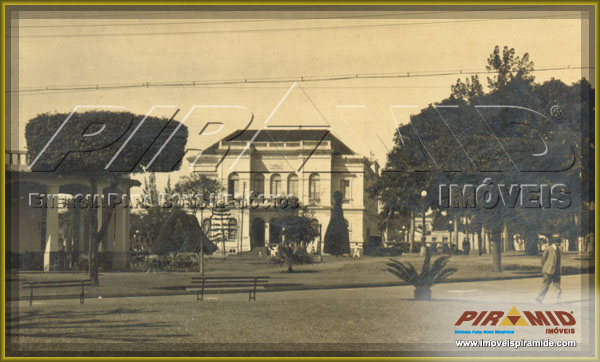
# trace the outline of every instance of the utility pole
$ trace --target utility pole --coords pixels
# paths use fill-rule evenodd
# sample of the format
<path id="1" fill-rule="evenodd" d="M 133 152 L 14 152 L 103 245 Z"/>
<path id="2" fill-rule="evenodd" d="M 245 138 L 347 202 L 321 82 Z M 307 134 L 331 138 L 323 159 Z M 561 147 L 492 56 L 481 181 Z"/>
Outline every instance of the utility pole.
<path id="1" fill-rule="evenodd" d="M 426 229 L 427 231 L 426 224 L 426 200 L 427 194 L 428 194 L 426 190 L 421 191 L 421 196 L 423 200 L 423 205 L 422 226 L 422 234 L 421 243 L 422 241 L 421 250 L 421 254 L 425 255 L 424 252 L 425 252 L 427 248 L 426 243 Z"/>
<path id="2" fill-rule="evenodd" d="M 200 259 L 199 263 L 201 276 L 204 276 L 204 240 L 201 240 L 200 247 Z M 204 236 L 208 238 L 208 230 L 204 230 L 203 208 L 201 208 L 201 229 Z"/>
<path id="3" fill-rule="evenodd" d="M 319 224 L 319 235 L 318 250 L 318 261 L 321 262 L 322 262 L 322 254 L 321 250 L 322 242 L 322 224 Z"/>
<path id="4" fill-rule="evenodd" d="M 241 217 L 240 234 L 240 238 L 238 252 L 238 257 L 242 256 L 241 255 L 241 251 L 243 243 L 243 237 L 244 219 L 245 194 L 245 192 L 246 184 L 247 183 L 243 182 L 242 202 L 241 203 Z"/>

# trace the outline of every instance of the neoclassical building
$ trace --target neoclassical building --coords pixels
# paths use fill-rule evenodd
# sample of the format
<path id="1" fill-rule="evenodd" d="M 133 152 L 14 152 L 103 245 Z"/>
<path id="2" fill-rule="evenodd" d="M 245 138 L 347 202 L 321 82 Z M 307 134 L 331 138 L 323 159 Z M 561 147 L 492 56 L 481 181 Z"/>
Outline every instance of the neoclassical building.
<path id="1" fill-rule="evenodd" d="M 264 194 L 267 198 L 279 195 L 295 195 L 308 216 L 321 226 L 323 238 L 330 219 L 334 192 L 339 191 L 344 195 L 342 208 L 350 231 L 351 250 L 362 249 L 362 244 L 371 236 L 379 235 L 377 220 L 377 201 L 369 196 L 366 190 L 378 176 L 377 164 L 356 153 L 325 129 L 275 129 L 267 128 L 260 131 L 254 130 L 237 131 L 205 150 L 194 165 L 194 171 L 219 181 L 222 186 L 222 193 L 233 195 L 253 192 L 257 195 Z M 227 253 L 246 251 L 282 242 L 281 229 L 274 220 L 281 214 L 277 209 L 264 207 L 252 208 L 246 204 L 244 208 L 235 207 L 229 211 L 230 232 L 225 247 Z M 202 217 L 206 220 L 211 211 L 205 210 Z M 310 248 L 318 247 L 317 241 Z"/>

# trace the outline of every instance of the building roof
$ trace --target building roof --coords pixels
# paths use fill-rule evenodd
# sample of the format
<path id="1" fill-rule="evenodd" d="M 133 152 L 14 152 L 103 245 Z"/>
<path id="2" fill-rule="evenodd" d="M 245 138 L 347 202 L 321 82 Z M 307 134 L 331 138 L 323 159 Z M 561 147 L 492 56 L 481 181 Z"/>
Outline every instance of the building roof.
<path id="1" fill-rule="evenodd" d="M 326 129 L 291 129 L 287 130 L 277 129 L 262 129 L 253 142 L 289 142 L 312 141 L 330 141 L 331 145 L 332 153 L 337 153 L 343 155 L 355 155 L 357 154 Z M 252 140 L 258 130 L 254 129 L 238 130 L 223 138 L 223 140 L 248 142 Z M 218 147 L 218 142 L 206 149 L 205 153 L 209 153 Z"/>

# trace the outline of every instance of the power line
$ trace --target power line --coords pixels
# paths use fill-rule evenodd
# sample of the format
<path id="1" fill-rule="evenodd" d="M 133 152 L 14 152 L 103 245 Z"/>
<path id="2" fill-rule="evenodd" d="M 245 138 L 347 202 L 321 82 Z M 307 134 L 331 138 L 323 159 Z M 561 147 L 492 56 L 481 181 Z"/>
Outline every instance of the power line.
<path id="1" fill-rule="evenodd" d="M 316 90 L 320 89 L 324 90 L 355 89 L 419 89 L 448 88 L 450 85 L 431 85 L 429 86 L 304 86 L 303 89 L 312 89 Z M 286 86 L 256 86 L 249 85 L 245 86 L 199 86 L 195 87 L 183 86 L 179 88 L 191 89 L 189 88 L 200 89 L 266 89 L 290 89 Z M 21 96 L 31 96 L 40 95 L 85 93 L 96 92 L 95 88 L 87 90 L 75 90 L 45 91 L 26 93 L 19 94 Z M 110 89 L 113 90 L 124 90 L 122 89 Z"/>
<path id="2" fill-rule="evenodd" d="M 141 23 L 126 23 L 104 24 L 77 24 L 55 25 L 25 25 L 9 26 L 13 29 L 36 28 L 74 28 L 97 27 L 114 27 L 137 26 L 175 25 L 214 24 L 265 22 L 290 21 L 303 20 L 320 20 L 341 19 L 364 18 L 378 18 L 390 16 L 408 16 L 455 13 L 471 13 L 480 12 L 534 9 L 542 10 L 543 6 L 519 6 L 515 7 L 498 8 L 490 9 L 464 10 L 433 11 L 421 12 L 402 12 L 378 14 L 352 15 L 336 16 L 291 18 L 269 19 L 241 19 L 222 21 L 179 21 L 163 22 Z M 130 20 L 162 20 L 154 18 L 145 19 L 133 18 Z"/>
<path id="3" fill-rule="evenodd" d="M 7 90 L 7 93 L 18 94 L 29 94 L 43 92 L 74 91 L 94 90 L 98 91 L 103 90 L 145 88 L 162 88 L 183 87 L 198 88 L 240 84 L 248 85 L 257 84 L 265 84 L 288 83 L 294 82 L 303 83 L 347 80 L 368 79 L 420 78 L 429 77 L 464 75 L 495 74 L 496 72 L 485 70 L 476 70 L 470 71 L 455 70 L 451 71 L 427 71 L 384 73 L 358 74 L 318 76 L 303 76 L 276 78 L 208 80 L 192 81 L 168 82 L 153 82 L 120 84 L 55 86 L 23 88 Z M 539 67 L 532 72 L 556 71 L 561 70 L 573 70 L 594 69 L 594 66 L 566 66 Z"/>
<path id="4" fill-rule="evenodd" d="M 398 27 L 401 26 L 418 26 L 448 24 L 458 24 L 480 22 L 532 19 L 553 18 L 564 18 L 565 14 L 558 15 L 538 16 L 497 19 L 483 19 L 455 20 L 431 22 L 411 23 L 365 24 L 367 25 L 350 25 L 311 27 L 279 28 L 253 29 L 223 30 L 187 31 L 165 32 L 143 32 L 121 33 L 74 34 L 48 34 L 26 35 L 11 35 L 11 37 L 18 38 L 45 38 L 68 37 L 101 37 L 106 36 L 110 37 L 119 36 L 137 36 L 160 35 L 181 35 L 204 34 L 248 33 L 299 31 L 333 30 L 348 29 L 373 28 Z"/>

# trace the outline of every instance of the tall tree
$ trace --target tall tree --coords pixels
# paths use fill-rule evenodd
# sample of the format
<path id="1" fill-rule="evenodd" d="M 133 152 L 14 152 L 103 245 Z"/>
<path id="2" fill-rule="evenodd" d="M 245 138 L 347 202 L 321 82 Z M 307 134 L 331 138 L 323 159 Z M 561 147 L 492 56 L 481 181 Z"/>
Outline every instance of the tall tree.
<path id="1" fill-rule="evenodd" d="M 499 46 L 496 46 L 488 58 L 487 61 L 486 69 L 496 75 L 492 77 L 488 77 L 488 85 L 491 90 L 500 90 L 510 82 L 514 80 L 523 80 L 529 82 L 533 82 L 534 78 L 531 74 L 534 70 L 534 63 L 529 60 L 529 53 L 524 53 L 522 57 L 517 56 L 515 49 L 504 46 L 501 53 Z"/>
<path id="2" fill-rule="evenodd" d="M 204 175 L 197 173 L 193 173 L 190 175 L 184 176 L 175 186 L 173 190 L 189 200 L 193 215 L 197 218 L 197 212 L 200 211 L 200 221 L 202 224 L 202 233 L 207 234 L 210 232 L 209 227 L 204 224 L 204 210 L 216 193 L 221 189 L 221 184 L 217 181 L 209 178 Z M 201 275 L 204 275 L 204 255 L 208 252 L 204 248 L 204 244 L 201 243 L 199 253 L 199 263 Z"/>
<path id="3" fill-rule="evenodd" d="M 476 98 L 483 95 L 483 87 L 480 82 L 478 75 L 472 75 L 470 79 L 468 77 L 463 83 L 459 78 L 455 85 L 451 86 L 451 97 L 464 100 L 468 102 L 472 99 Z"/>
<path id="4" fill-rule="evenodd" d="M 211 223 L 211 240 L 216 243 L 221 243 L 222 247 L 222 254 L 224 258 L 226 254 L 226 242 L 230 237 L 231 233 L 236 232 L 231 222 L 231 217 L 230 208 L 228 204 L 225 200 L 217 201 L 212 208 Z"/>
<path id="5" fill-rule="evenodd" d="M 426 190 L 433 199 L 426 201 L 433 209 L 439 206 L 439 184 L 480 185 L 486 180 L 498 190 L 499 185 L 544 185 L 567 184 L 573 196 L 571 208 L 567 209 L 548 209 L 500 206 L 485 209 L 482 205 L 447 209 L 456 218 L 467 217 L 480 235 L 482 225 L 489 232 L 494 262 L 494 270 L 501 271 L 502 232 L 506 226 L 510 232 L 520 233 L 527 241 L 529 254 L 537 252 L 538 235 L 555 229 L 554 225 L 563 225 L 562 234 L 578 235 L 577 225 L 564 224 L 559 220 L 573 220 L 572 213 L 582 207 L 581 200 L 589 199 L 594 189 L 584 187 L 591 171 L 587 167 L 593 154 L 593 138 L 589 125 L 594 113 L 594 90 L 585 79 L 569 86 L 557 80 L 536 84 L 532 75 L 534 69 L 527 53 L 520 57 L 516 56 L 514 49 L 496 47 L 488 59 L 488 70 L 494 74 L 489 80 L 489 92 L 469 91 L 467 85 L 475 83 L 474 79 L 466 83 L 459 80 L 451 89 L 450 96 L 410 117 L 411 123 L 402 126 L 394 134 L 394 146 L 388 155 L 386 167 L 393 170 L 384 173 L 376 185 L 369 190 L 381 200 L 385 209 L 419 210 L 423 202 L 420 197 L 420 190 Z M 533 125 L 536 121 L 545 122 L 538 132 Z M 475 105 L 495 105 L 487 108 L 476 108 Z M 545 157 L 532 157 L 538 153 Z"/>

